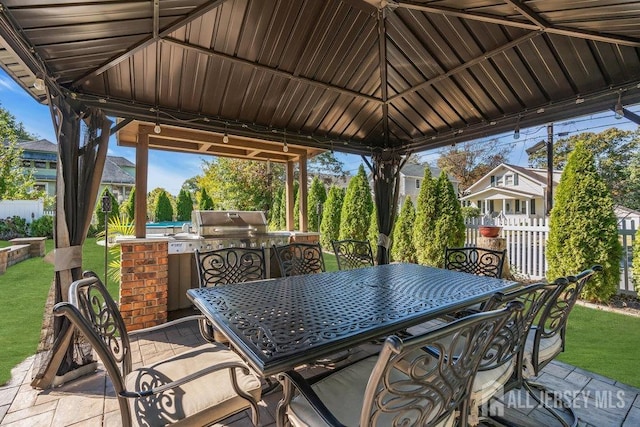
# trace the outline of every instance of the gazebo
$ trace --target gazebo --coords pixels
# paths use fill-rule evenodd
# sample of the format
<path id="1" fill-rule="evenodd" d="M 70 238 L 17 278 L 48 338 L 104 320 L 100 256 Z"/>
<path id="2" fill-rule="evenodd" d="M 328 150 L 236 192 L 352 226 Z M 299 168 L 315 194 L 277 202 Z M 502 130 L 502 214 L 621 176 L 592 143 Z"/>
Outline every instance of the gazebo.
<path id="1" fill-rule="evenodd" d="M 390 1 L 386 0 L 146 0 L 123 2 L 108 0 L 80 1 L 2 0 L 0 14 L 0 65 L 39 102 L 49 103 L 58 134 L 59 160 L 56 241 L 56 300 L 65 299 L 67 286 L 81 275 L 81 248 L 95 201 L 110 135 L 135 121 L 208 133 L 212 139 L 228 136 L 326 150 L 361 154 L 372 170 L 379 228 L 378 263 L 386 263 L 398 192 L 398 172 L 408 154 L 605 110 L 638 121 L 624 106 L 640 102 L 640 1 L 603 0 L 599 1 L 449 0 Z M 143 206 L 145 192 L 137 190 L 137 206 Z M 136 218 L 137 234 L 141 237 L 143 218 Z M 66 327 L 57 324 L 56 335 L 62 336 Z M 144 156 L 145 145 L 138 142 L 139 156 Z M 106 116 L 120 119 L 112 124 Z M 177 138 L 164 143 L 178 144 Z"/>

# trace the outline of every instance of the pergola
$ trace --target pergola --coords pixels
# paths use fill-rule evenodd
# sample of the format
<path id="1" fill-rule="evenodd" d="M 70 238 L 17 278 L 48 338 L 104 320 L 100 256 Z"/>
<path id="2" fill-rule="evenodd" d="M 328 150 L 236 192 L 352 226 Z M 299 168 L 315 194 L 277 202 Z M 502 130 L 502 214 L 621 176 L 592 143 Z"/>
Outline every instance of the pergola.
<path id="1" fill-rule="evenodd" d="M 377 262 L 388 262 L 388 238 L 394 221 L 398 171 L 406 154 L 610 109 L 631 117 L 623 106 L 640 102 L 640 1 L 630 0 L 424 0 L 402 1 L 374 0 L 57 0 L 2 0 L 0 14 L 0 65 L 37 100 L 51 105 L 60 151 L 56 243 L 57 299 L 64 298 L 66 286 L 82 272 L 78 256 L 95 199 L 109 135 L 134 120 L 143 122 L 247 138 L 362 155 L 372 170 L 380 236 Z M 110 129 L 105 115 L 123 119 Z M 81 138 L 81 119 L 88 127 L 87 138 Z"/>

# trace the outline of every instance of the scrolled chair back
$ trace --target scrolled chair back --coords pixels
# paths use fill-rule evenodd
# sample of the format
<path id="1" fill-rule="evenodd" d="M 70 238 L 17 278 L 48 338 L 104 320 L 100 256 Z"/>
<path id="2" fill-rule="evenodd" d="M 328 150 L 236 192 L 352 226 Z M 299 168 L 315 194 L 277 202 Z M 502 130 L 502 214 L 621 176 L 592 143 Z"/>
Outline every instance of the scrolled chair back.
<path id="1" fill-rule="evenodd" d="M 352 240 L 346 239 L 348 240 L 335 240 L 331 242 L 335 253 L 339 270 L 346 270 L 364 267 L 373 266 L 374 262 L 372 250 L 370 243 L 368 241 Z"/>
<path id="2" fill-rule="evenodd" d="M 236 283 L 265 279 L 266 278 L 265 255 L 263 248 L 225 248 L 221 249 L 202 252 L 195 250 L 195 256 L 198 272 L 199 283 L 200 287 L 206 287 L 215 286 L 223 284 Z"/>
<path id="3" fill-rule="evenodd" d="M 386 340 L 366 387 L 360 422 L 360 426 L 387 425 L 404 425 L 435 426 L 454 416 L 454 410 L 460 409 L 460 425 L 465 425 L 471 384 L 487 347 L 506 321 L 512 310 L 522 310 L 522 303 L 514 302 L 503 309 L 475 314 L 452 322 L 441 328 L 403 341 L 393 335 Z"/>
<path id="4" fill-rule="evenodd" d="M 465 247 L 461 248 L 446 248 L 445 253 L 445 269 L 469 273 L 483 276 L 499 278 L 502 276 L 505 255 L 506 251 L 499 251 L 475 247 Z"/>
<path id="5" fill-rule="evenodd" d="M 292 243 L 290 244 L 278 246 L 274 245 L 273 247 L 280 269 L 282 276 L 286 277 L 324 272 L 325 268 L 321 247 L 319 243 Z"/>

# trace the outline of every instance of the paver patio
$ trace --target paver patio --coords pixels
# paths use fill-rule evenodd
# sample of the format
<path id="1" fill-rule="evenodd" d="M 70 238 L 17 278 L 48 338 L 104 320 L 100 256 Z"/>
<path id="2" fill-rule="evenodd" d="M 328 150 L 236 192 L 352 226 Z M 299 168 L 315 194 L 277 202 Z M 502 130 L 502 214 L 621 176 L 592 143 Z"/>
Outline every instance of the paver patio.
<path id="1" fill-rule="evenodd" d="M 120 426 L 121 422 L 118 406 L 110 380 L 102 367 L 95 373 L 54 389 L 40 391 L 32 389 L 30 385 L 34 357 L 32 356 L 13 369 L 11 382 L 0 388 L 0 425 L 9 427 L 30 426 Z M 538 381 L 561 393 L 571 401 L 580 421 L 578 425 L 600 427 L 615 426 L 634 427 L 640 425 L 640 390 L 613 380 L 555 360 L 543 370 Z M 188 322 L 168 329 L 165 333 L 152 333 L 132 340 L 133 364 L 149 363 L 198 345 L 203 342 L 195 322 Z M 514 391 L 504 396 L 502 400 L 507 407 L 505 416 L 523 426 L 552 426 L 560 424 L 543 410 L 535 407 L 534 403 L 524 392 Z M 280 396 L 279 391 L 265 395 L 260 403 L 262 426 L 275 426 L 274 412 Z M 249 413 L 246 411 L 228 418 L 215 426 L 243 427 L 251 425 Z M 363 354 L 372 348 L 362 348 L 355 352 L 353 358 Z"/>

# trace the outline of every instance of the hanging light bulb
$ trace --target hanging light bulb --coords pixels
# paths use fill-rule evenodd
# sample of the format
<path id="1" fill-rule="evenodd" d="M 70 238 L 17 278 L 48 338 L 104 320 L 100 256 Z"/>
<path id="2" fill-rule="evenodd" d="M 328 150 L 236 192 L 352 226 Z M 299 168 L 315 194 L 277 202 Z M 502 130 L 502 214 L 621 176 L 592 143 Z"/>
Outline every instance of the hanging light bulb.
<path id="1" fill-rule="evenodd" d="M 514 131 L 513 139 L 519 139 L 520 137 L 520 129 L 519 122 L 520 116 L 518 116 L 518 117 Z"/>
<path id="2" fill-rule="evenodd" d="M 614 115 L 615 119 L 622 119 L 624 116 L 624 110 L 623 106 L 621 102 L 621 92 L 619 92 L 618 100 L 615 106 L 614 111 Z"/>
<path id="3" fill-rule="evenodd" d="M 227 123 L 225 123 L 225 130 L 224 134 L 223 139 L 222 139 L 225 144 L 229 142 L 229 138 L 227 132 Z"/>
<path id="4" fill-rule="evenodd" d="M 289 150 L 286 139 L 286 130 L 284 134 L 283 145 L 283 152 L 287 153 Z"/>
<path id="5" fill-rule="evenodd" d="M 44 90 L 45 88 L 45 83 L 43 79 L 39 77 L 35 77 L 37 78 L 34 80 L 33 87 L 37 90 Z"/>
<path id="6" fill-rule="evenodd" d="M 154 127 L 154 133 L 159 134 L 161 133 L 161 128 L 159 124 L 160 123 L 156 123 Z"/>

